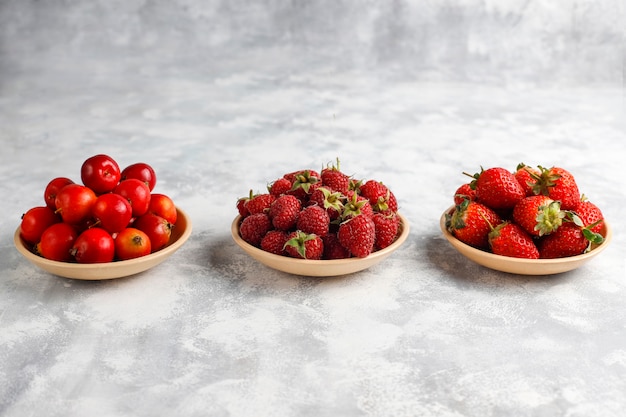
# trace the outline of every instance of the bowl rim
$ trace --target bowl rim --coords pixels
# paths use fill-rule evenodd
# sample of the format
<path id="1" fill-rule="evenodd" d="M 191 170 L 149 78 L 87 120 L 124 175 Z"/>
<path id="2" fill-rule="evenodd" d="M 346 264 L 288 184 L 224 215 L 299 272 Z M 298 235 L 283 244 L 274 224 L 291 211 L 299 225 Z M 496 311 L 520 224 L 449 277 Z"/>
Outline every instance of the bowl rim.
<path id="1" fill-rule="evenodd" d="M 28 260 L 32 263 L 44 269 L 47 267 L 59 269 L 71 269 L 78 272 L 83 271 L 87 272 L 96 269 L 119 269 L 137 266 L 137 265 L 151 262 L 156 260 L 179 249 L 188 239 L 192 231 L 192 225 L 188 214 L 177 206 L 177 217 L 184 219 L 185 228 L 180 234 L 176 233 L 175 240 L 170 240 L 166 246 L 153 253 L 133 259 L 100 263 L 87 263 L 83 264 L 72 262 L 64 262 L 47 259 L 32 252 L 25 243 L 21 237 L 20 232 L 20 226 L 18 226 L 14 234 L 14 244 L 17 250 Z M 82 279 L 87 280 L 90 278 L 83 278 Z M 179 220 L 175 223 L 178 224 Z"/>
<path id="2" fill-rule="evenodd" d="M 393 243 L 387 247 L 371 253 L 365 258 L 352 257 L 343 259 L 321 260 L 300 259 L 282 255 L 277 255 L 263 250 L 250 244 L 242 239 L 239 233 L 239 226 L 242 219 L 241 215 L 236 216 L 231 225 L 231 235 L 233 239 L 240 247 L 257 255 L 270 259 L 286 261 L 295 264 L 299 264 L 303 266 L 337 266 L 356 263 L 366 260 L 370 261 L 379 258 L 387 256 L 400 247 L 408 237 L 410 232 L 410 226 L 407 218 L 398 212 L 397 214 L 400 219 L 402 230 Z"/>
<path id="3" fill-rule="evenodd" d="M 578 255 L 560 258 L 546 259 L 536 259 L 518 258 L 499 255 L 483 250 L 474 247 L 459 240 L 447 230 L 445 226 L 446 214 L 455 208 L 453 204 L 441 214 L 440 221 L 440 227 L 445 237 L 450 243 L 463 249 L 471 254 L 493 260 L 505 260 L 511 264 L 529 265 L 529 263 L 535 265 L 550 265 L 565 264 L 583 261 L 587 259 L 596 256 L 606 248 L 612 239 L 613 233 L 609 224 L 604 218 L 602 233 L 604 240 L 600 245 L 592 244 L 591 250 L 585 253 Z"/>

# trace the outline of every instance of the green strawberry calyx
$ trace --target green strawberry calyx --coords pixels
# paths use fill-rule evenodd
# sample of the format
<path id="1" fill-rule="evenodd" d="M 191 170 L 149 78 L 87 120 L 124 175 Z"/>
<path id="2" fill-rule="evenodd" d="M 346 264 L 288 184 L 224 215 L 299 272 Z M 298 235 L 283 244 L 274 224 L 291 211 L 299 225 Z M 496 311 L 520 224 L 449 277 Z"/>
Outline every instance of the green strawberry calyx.
<path id="1" fill-rule="evenodd" d="M 546 168 L 538 164 L 539 175 L 536 174 L 530 171 L 528 171 L 531 176 L 535 181 L 532 190 L 535 195 L 548 195 L 550 189 L 556 185 L 556 181 L 561 177 L 561 175 L 553 173 L 552 168 Z"/>
<path id="2" fill-rule="evenodd" d="M 534 228 L 539 234 L 541 236 L 551 233 L 561 226 L 564 218 L 566 217 L 566 212 L 561 210 L 559 201 L 553 201 L 548 204 L 539 207 L 537 216 L 536 217 L 536 224 Z"/>
<path id="3" fill-rule="evenodd" d="M 571 211 L 567 211 L 567 219 L 575 224 L 580 227 L 584 237 L 592 244 L 600 244 L 604 242 L 604 237 L 599 233 L 594 232 L 590 229 L 603 222 L 603 219 L 599 219 L 599 220 L 587 226 L 585 226 L 583 221 L 578 215 Z"/>

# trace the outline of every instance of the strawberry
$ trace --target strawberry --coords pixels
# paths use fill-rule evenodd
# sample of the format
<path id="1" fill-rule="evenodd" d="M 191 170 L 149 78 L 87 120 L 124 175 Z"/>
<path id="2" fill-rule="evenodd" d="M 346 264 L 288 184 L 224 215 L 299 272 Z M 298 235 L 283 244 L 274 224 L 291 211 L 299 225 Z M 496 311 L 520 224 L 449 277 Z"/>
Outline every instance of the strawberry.
<path id="1" fill-rule="evenodd" d="M 566 210 L 573 210 L 581 199 L 581 196 L 576 182 L 573 175 L 568 171 L 559 167 L 546 168 L 539 166 L 540 173 L 536 178 L 536 182 L 533 188 L 534 194 L 541 194 L 546 195 L 553 199 L 561 202 L 561 209 Z"/>
<path id="2" fill-rule="evenodd" d="M 550 197 L 543 195 L 533 195 L 524 198 L 514 206 L 512 215 L 513 221 L 518 224 L 529 234 L 536 237 L 545 235 L 551 233 L 561 225 L 565 216 L 565 212 L 560 209 L 560 202 L 552 200 Z"/>
<path id="3" fill-rule="evenodd" d="M 387 186 L 381 182 L 373 180 L 369 180 L 360 186 L 360 195 L 368 199 L 374 211 L 385 211 L 389 209 L 390 192 Z"/>
<path id="4" fill-rule="evenodd" d="M 488 248 L 488 236 L 491 228 L 499 225 L 502 221 L 500 217 L 495 211 L 483 204 L 476 201 L 465 200 L 459 205 L 455 206 L 451 213 L 446 213 L 446 227 L 451 234 L 461 241 L 471 246 L 482 249 Z"/>
<path id="5" fill-rule="evenodd" d="M 583 195 L 577 205 L 573 210 L 575 213 L 581 219 L 583 226 L 588 226 L 594 224 L 594 226 L 590 228 L 591 232 L 600 233 L 602 229 L 602 225 L 604 217 L 601 211 L 598 206 L 591 202 Z"/>
<path id="6" fill-rule="evenodd" d="M 351 256 L 350 252 L 340 243 L 336 233 L 329 233 L 321 237 L 324 245 L 324 252 L 322 258 L 326 260 L 339 259 L 343 259 L 350 258 Z"/>
<path id="7" fill-rule="evenodd" d="M 262 193 L 260 194 L 256 194 L 245 203 L 244 207 L 248 210 L 249 214 L 253 214 L 267 212 L 274 201 L 276 197 L 268 193 Z"/>
<path id="8" fill-rule="evenodd" d="M 341 219 L 344 220 L 363 214 L 369 217 L 373 217 L 374 211 L 368 199 L 364 196 L 360 195 L 355 191 L 349 191 L 347 195 L 347 199 L 344 205 L 341 215 Z"/>
<path id="9" fill-rule="evenodd" d="M 536 182 L 536 178 L 540 173 L 538 169 L 528 166 L 523 163 L 519 163 L 514 174 L 514 175 L 522 187 L 524 191 L 526 196 L 534 195 L 533 188 Z"/>
<path id="10" fill-rule="evenodd" d="M 313 260 L 318 260 L 322 258 L 323 252 L 323 241 L 318 235 L 310 234 L 300 231 L 294 231 L 288 234 L 286 243 L 284 244 L 285 251 L 290 257 Z"/>
<path id="11" fill-rule="evenodd" d="M 346 194 L 349 188 L 350 180 L 349 176 L 340 171 L 340 165 L 338 157 L 335 164 L 329 163 L 326 167 L 321 170 L 320 176 L 322 181 L 322 185 L 334 191 L 338 192 L 342 194 Z"/>
<path id="12" fill-rule="evenodd" d="M 549 259 L 567 257 L 583 254 L 589 246 L 589 241 L 583 232 L 582 228 L 572 222 L 566 222 L 554 232 L 544 237 L 538 241 L 538 247 L 540 254 L 540 258 Z"/>
<path id="13" fill-rule="evenodd" d="M 525 192 L 512 172 L 504 168 L 498 167 L 493 167 L 485 170 L 481 168 L 480 172 L 473 175 L 474 180 L 471 182 L 472 186 L 476 191 L 476 200 L 493 209 L 509 209 L 513 208 L 515 204 L 525 196 Z"/>
<path id="14" fill-rule="evenodd" d="M 296 228 L 308 234 L 315 234 L 321 236 L 325 235 L 329 232 L 330 218 L 325 209 L 317 205 L 311 205 L 302 209 L 298 215 L 297 219 Z"/>
<path id="15" fill-rule="evenodd" d="M 378 212 L 372 216 L 375 227 L 376 234 L 375 243 L 375 248 L 382 249 L 391 245 L 395 240 L 399 232 L 400 220 L 397 214 L 393 212 L 389 212 L 389 214 Z"/>
<path id="16" fill-rule="evenodd" d="M 260 242 L 260 248 L 265 251 L 278 255 L 286 255 L 284 250 L 284 246 L 288 239 L 287 233 L 280 230 L 274 229 L 268 231 L 265 235 Z"/>
<path id="17" fill-rule="evenodd" d="M 489 246 L 494 254 L 505 256 L 520 258 L 535 259 L 539 259 L 539 251 L 533 239 L 522 227 L 517 224 L 506 221 L 492 229 L 488 236 Z"/>
<path id="18" fill-rule="evenodd" d="M 366 215 L 361 214 L 351 218 L 341 223 L 338 230 L 337 235 L 339 242 L 354 256 L 361 258 L 367 257 L 373 250 L 376 236 L 375 225 L 371 217 Z"/>
<path id="19" fill-rule="evenodd" d="M 274 228 L 285 231 L 292 229 L 296 224 L 299 211 L 300 212 L 302 205 L 301 201 L 293 195 L 289 194 L 284 194 L 277 198 L 271 205 L 269 211 L 269 216 L 274 227 Z"/>
<path id="20" fill-rule="evenodd" d="M 269 183 L 268 189 L 269 193 L 277 197 L 290 191 L 292 184 L 286 177 L 282 177 L 277 179 L 270 184 Z"/>
<path id="21" fill-rule="evenodd" d="M 476 191 L 471 187 L 470 183 L 465 183 L 458 187 L 454 194 L 453 199 L 456 206 L 462 203 L 463 199 L 473 200 L 472 201 L 476 200 Z"/>
<path id="22" fill-rule="evenodd" d="M 339 192 L 333 191 L 325 186 L 321 186 L 311 193 L 308 204 L 315 204 L 325 209 L 332 221 L 338 218 L 342 211 L 344 206 L 342 196 L 344 195 Z"/>
<path id="23" fill-rule="evenodd" d="M 256 214 L 251 214 L 243 219 L 240 225 L 240 234 L 243 240 L 252 245 L 258 247 L 262 239 L 271 228 L 271 223 L 267 213 L 254 213 Z"/>

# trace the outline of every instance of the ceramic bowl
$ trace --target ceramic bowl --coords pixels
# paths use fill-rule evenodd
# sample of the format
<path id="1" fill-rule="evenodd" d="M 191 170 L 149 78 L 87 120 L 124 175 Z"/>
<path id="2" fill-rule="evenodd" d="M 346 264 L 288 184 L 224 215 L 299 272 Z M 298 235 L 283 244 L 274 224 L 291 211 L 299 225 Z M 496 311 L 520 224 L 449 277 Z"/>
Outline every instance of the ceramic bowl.
<path id="1" fill-rule="evenodd" d="M 504 256 L 493 254 L 470 246 L 458 240 L 446 229 L 445 222 L 446 213 L 454 208 L 451 207 L 443 213 L 440 219 L 440 227 L 444 236 L 456 250 L 469 259 L 483 266 L 496 270 L 509 273 L 524 275 L 548 275 L 557 274 L 573 270 L 579 267 L 592 259 L 603 251 L 608 245 L 612 238 L 612 230 L 605 220 L 601 233 L 605 239 L 603 243 L 599 245 L 593 245 L 590 251 L 584 254 L 570 257 L 554 259 L 523 259 Z"/>
<path id="2" fill-rule="evenodd" d="M 231 233 L 234 240 L 248 255 L 265 265 L 271 268 L 284 272 L 296 275 L 316 277 L 325 277 L 345 275 L 361 271 L 381 262 L 401 246 L 407 238 L 409 234 L 409 225 L 405 217 L 399 215 L 401 222 L 401 233 L 393 244 L 386 248 L 372 253 L 364 258 L 353 258 L 333 260 L 313 260 L 299 259 L 273 254 L 265 251 L 249 244 L 242 239 L 239 233 L 239 228 L 241 217 L 237 216 L 232 223 L 231 228 Z"/>
<path id="3" fill-rule="evenodd" d="M 177 208 L 178 217 L 169 242 L 166 247 L 149 255 L 129 260 L 105 263 L 87 264 L 54 261 L 46 259 L 31 252 L 20 236 L 20 228 L 18 227 L 14 235 L 14 242 L 17 249 L 26 259 L 38 267 L 52 274 L 63 277 L 81 280 L 102 280 L 120 278 L 136 274 L 150 269 L 164 261 L 178 250 L 189 238 L 192 228 L 191 221 L 184 211 Z"/>

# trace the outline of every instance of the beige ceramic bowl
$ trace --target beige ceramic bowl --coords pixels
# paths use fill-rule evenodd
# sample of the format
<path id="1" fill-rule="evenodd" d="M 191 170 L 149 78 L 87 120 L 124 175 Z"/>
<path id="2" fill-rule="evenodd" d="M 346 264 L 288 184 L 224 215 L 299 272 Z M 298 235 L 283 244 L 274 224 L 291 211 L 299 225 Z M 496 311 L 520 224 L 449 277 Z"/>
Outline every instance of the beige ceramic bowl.
<path id="1" fill-rule="evenodd" d="M 311 260 L 299 259 L 272 254 L 249 244 L 240 237 L 239 228 L 241 217 L 237 216 L 234 220 L 231 226 L 231 233 L 234 240 L 245 252 L 258 261 L 267 266 L 274 269 L 291 274 L 304 276 L 325 277 L 344 275 L 354 273 L 368 268 L 384 260 L 403 244 L 409 234 L 409 225 L 405 217 L 400 216 L 402 231 L 394 243 L 388 247 L 375 252 L 364 258 L 353 258 L 333 260 Z"/>
<path id="2" fill-rule="evenodd" d="M 496 270 L 509 273 L 524 275 L 548 275 L 562 273 L 576 269 L 596 256 L 606 248 L 612 239 L 612 230 L 605 220 L 603 229 L 601 233 L 605 239 L 603 243 L 599 245 L 593 245 L 591 250 L 587 253 L 576 256 L 554 259 L 522 259 L 497 255 L 481 250 L 477 249 L 462 242 L 457 239 L 446 229 L 445 222 L 446 213 L 453 209 L 453 206 L 443 213 L 440 219 L 440 227 L 444 236 L 456 250 L 469 259 L 483 266 Z"/>
<path id="3" fill-rule="evenodd" d="M 17 249 L 25 258 L 38 267 L 52 274 L 63 277 L 81 280 L 104 280 L 125 277 L 145 271 L 161 263 L 178 250 L 189 238 L 192 228 L 191 221 L 184 211 L 177 207 L 177 219 L 176 224 L 172 230 L 170 241 L 166 247 L 149 255 L 130 260 L 91 264 L 81 264 L 48 260 L 31 252 L 20 237 L 20 228 L 17 229 L 14 235 L 14 242 Z"/>

